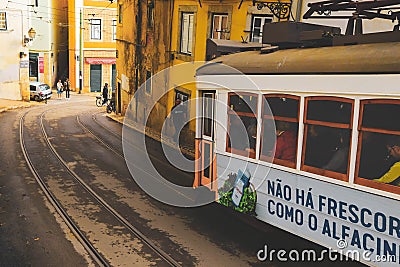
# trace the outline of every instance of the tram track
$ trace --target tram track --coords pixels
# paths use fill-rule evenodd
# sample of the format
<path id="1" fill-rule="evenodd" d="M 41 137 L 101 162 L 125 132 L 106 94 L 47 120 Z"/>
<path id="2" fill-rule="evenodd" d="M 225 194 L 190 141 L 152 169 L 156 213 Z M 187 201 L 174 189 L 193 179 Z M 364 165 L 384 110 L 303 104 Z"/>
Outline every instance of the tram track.
<path id="1" fill-rule="evenodd" d="M 156 245 L 140 231 L 135 227 L 131 224 L 120 214 L 104 201 L 104 199 L 99 196 L 93 191 L 82 181 L 88 189 L 96 198 L 100 202 L 116 217 L 129 229 L 155 252 L 167 262 L 172 266 L 182 266 L 171 257 L 163 250 Z M 77 116 L 77 121 L 79 125 L 80 125 L 90 133 L 92 134 L 92 136 L 108 149 L 123 159 L 125 157 L 120 153 L 107 144 L 102 139 L 97 136 L 84 125 L 79 121 L 79 116 Z M 63 164 L 67 167 L 66 163 L 64 161 Z M 76 174 L 73 175 L 80 179 Z"/>
<path id="2" fill-rule="evenodd" d="M 92 119 L 96 124 L 104 129 L 111 134 L 117 138 L 122 139 L 122 134 L 120 135 L 111 130 L 107 127 L 106 127 L 97 120 L 96 115 L 96 114 L 100 114 L 103 112 L 95 112 L 97 113 L 93 113 L 91 117 L 92 117 Z"/>
<path id="3" fill-rule="evenodd" d="M 119 157 L 125 160 L 129 161 L 129 159 L 126 159 L 123 153 L 117 150 L 112 147 L 102 138 L 98 136 L 95 132 L 85 125 L 82 122 L 79 118 L 79 115 L 77 115 L 77 121 L 80 126 L 89 133 L 105 147 Z M 152 162 L 156 162 L 164 168 L 171 168 L 171 166 L 164 161 L 150 153 L 148 153 L 138 146 L 130 142 L 126 142 L 126 144 L 139 151 L 145 153 L 149 157 Z M 156 180 L 164 186 L 166 186 L 175 192 L 176 194 L 180 195 L 190 201 L 195 202 L 195 200 L 189 196 L 181 192 L 174 189 L 167 183 L 162 180 Z M 98 125 L 110 133 L 119 140 L 123 138 L 111 130 L 101 124 L 95 117 L 95 115 L 100 113 L 96 113 L 92 114 L 92 120 Z M 135 167 L 143 172 L 147 172 L 138 166 Z M 190 176 L 186 178 L 191 178 Z"/>
<path id="4" fill-rule="evenodd" d="M 24 138 L 24 128 L 23 126 L 25 117 L 28 112 L 25 112 L 20 119 L 20 125 L 19 130 L 20 138 L 20 146 L 26 162 L 30 170 L 45 196 L 61 217 L 73 234 L 89 254 L 94 261 L 101 266 L 110 266 L 106 260 L 98 251 L 74 222 L 53 194 L 47 185 L 44 180 L 39 174 L 32 161 L 28 153 Z"/>
<path id="5" fill-rule="evenodd" d="M 170 266 L 182 266 L 177 261 L 172 258 L 169 254 L 161 249 L 156 245 L 135 227 L 111 206 L 99 195 L 73 170 L 69 167 L 67 163 L 56 150 L 51 141 L 51 137 L 47 133 L 44 124 L 44 116 L 50 109 L 41 113 L 39 117 L 39 124 L 41 133 L 44 141 L 47 147 L 58 161 L 62 167 L 62 169 L 69 173 L 69 174 L 92 198 L 121 224 L 134 236 L 136 237 L 152 251 L 163 261 Z M 96 263 L 101 266 L 109 266 L 108 262 L 98 251 L 74 222 L 72 218 L 67 213 L 60 203 L 52 193 L 43 178 L 42 178 L 30 156 L 24 138 L 24 123 L 25 117 L 28 112 L 27 112 L 21 117 L 20 124 L 20 145 L 29 168 L 48 199 L 86 250 Z M 109 146 L 107 147 L 116 154 L 118 153 Z M 107 146 L 104 142 L 103 146 Z"/>

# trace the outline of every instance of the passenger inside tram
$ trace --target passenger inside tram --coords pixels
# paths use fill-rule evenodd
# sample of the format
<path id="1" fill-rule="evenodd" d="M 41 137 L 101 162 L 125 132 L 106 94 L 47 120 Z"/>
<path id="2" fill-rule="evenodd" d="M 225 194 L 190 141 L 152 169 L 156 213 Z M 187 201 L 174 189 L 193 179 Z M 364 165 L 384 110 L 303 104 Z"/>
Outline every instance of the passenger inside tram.
<path id="1" fill-rule="evenodd" d="M 255 122 L 255 120 L 253 124 L 252 122 L 247 128 L 247 134 L 249 142 L 249 147 L 245 149 L 249 152 L 255 153 L 256 140 L 257 130 L 257 126 Z"/>
<path id="2" fill-rule="evenodd" d="M 246 146 L 245 141 L 244 141 L 247 135 L 246 134 L 244 126 L 242 121 L 239 116 L 233 115 L 229 117 L 229 125 L 228 134 L 229 132 L 228 141 L 228 147 L 239 150 L 244 150 Z"/>
<path id="3" fill-rule="evenodd" d="M 255 151 L 256 141 L 257 127 L 255 118 L 243 116 L 243 117 L 235 115 L 230 115 L 230 125 L 228 131 L 229 131 L 228 142 L 228 147 L 242 151 L 253 152 Z"/>
<path id="4" fill-rule="evenodd" d="M 306 143 L 306 149 L 304 163 L 306 165 L 315 167 L 320 168 L 328 163 L 328 162 L 332 157 L 335 150 L 336 144 L 335 138 L 332 132 L 329 127 L 317 125 L 309 125 L 307 130 Z"/>
<path id="5" fill-rule="evenodd" d="M 358 177 L 370 179 L 374 179 L 377 177 L 381 177 L 390 167 L 394 163 L 392 158 L 387 156 L 387 151 L 385 139 L 386 139 L 384 134 L 371 132 L 363 131 L 360 137 L 362 139 L 361 148 L 360 163 L 359 168 Z"/>
<path id="6" fill-rule="evenodd" d="M 296 157 L 297 135 L 297 131 L 294 130 L 292 126 L 289 122 L 281 121 L 276 121 L 276 137 L 275 154 L 274 156 L 275 158 L 289 161 L 294 162 Z"/>
<path id="7" fill-rule="evenodd" d="M 335 136 L 336 142 L 336 144 L 333 150 L 333 154 L 327 163 L 321 168 L 323 169 L 338 172 L 343 174 L 347 173 L 348 162 L 349 146 L 349 133 L 348 133 L 344 130 L 338 130 L 336 138 Z"/>
<path id="8" fill-rule="evenodd" d="M 400 186 L 400 136 L 391 136 L 388 140 L 386 146 L 388 153 L 388 157 L 394 158 L 395 162 L 385 174 L 379 178 L 372 180 L 374 181 L 382 183 L 389 183 L 398 186 Z"/>

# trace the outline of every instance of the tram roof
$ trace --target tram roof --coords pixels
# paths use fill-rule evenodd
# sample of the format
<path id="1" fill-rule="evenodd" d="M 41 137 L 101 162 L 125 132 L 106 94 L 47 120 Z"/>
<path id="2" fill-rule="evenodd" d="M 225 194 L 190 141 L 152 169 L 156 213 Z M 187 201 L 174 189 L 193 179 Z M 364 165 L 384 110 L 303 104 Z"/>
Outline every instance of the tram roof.
<path id="1" fill-rule="evenodd" d="M 379 43 L 313 48 L 303 48 L 280 50 L 274 51 L 272 48 L 270 53 L 261 53 L 257 51 L 242 52 L 228 55 L 217 58 L 197 69 L 197 75 L 229 75 L 242 73 L 247 74 L 261 75 L 270 74 L 379 74 L 400 73 L 400 42 L 389 42 L 387 43 Z"/>

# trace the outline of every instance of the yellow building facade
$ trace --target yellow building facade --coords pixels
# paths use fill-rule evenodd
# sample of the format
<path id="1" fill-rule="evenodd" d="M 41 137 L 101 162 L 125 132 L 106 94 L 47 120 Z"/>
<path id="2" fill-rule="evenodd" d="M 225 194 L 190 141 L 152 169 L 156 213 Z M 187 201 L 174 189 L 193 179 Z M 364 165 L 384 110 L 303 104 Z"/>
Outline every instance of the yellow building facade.
<path id="1" fill-rule="evenodd" d="M 152 112 L 148 108 L 155 99 L 155 93 L 163 90 L 163 86 L 159 86 L 155 84 L 147 86 L 145 90 L 139 90 L 146 80 L 160 71 L 171 66 L 172 62 L 170 45 L 171 41 L 173 1 L 163 1 L 143 0 L 139 1 L 127 0 L 119 0 L 117 9 L 118 13 L 117 32 L 117 80 L 116 103 L 117 111 L 124 115 L 128 109 L 128 116 L 132 116 L 134 120 L 143 122 L 146 112 Z M 165 117 L 167 104 L 165 97 L 162 100 L 158 101 L 154 109 L 152 124 L 156 129 Z"/>
<path id="2" fill-rule="evenodd" d="M 83 92 L 100 92 L 105 83 L 109 84 L 111 88 L 115 89 L 116 85 L 116 36 L 117 20 L 116 3 L 105 1 L 77 0 L 68 0 L 68 21 L 69 29 L 68 33 L 69 37 L 68 40 L 69 54 L 68 58 L 69 66 L 69 76 L 72 90 Z"/>
<path id="3" fill-rule="evenodd" d="M 206 40 L 210 38 L 212 39 L 231 40 L 247 43 L 252 42 L 261 42 L 262 34 L 262 24 L 282 19 L 286 20 L 288 13 L 282 13 L 282 18 L 276 17 L 266 5 L 260 8 L 251 1 L 179 1 L 175 1 L 173 19 L 172 44 L 172 49 L 175 53 L 172 65 L 175 65 L 193 61 L 202 62 L 209 60 L 206 55 L 207 47 Z M 173 92 L 169 95 L 168 106 L 169 111 L 173 106 L 174 100 L 182 94 L 189 99 L 197 97 L 195 96 L 196 89 L 194 84 L 186 86 L 180 86 Z M 191 30 L 192 40 L 190 47 L 181 47 L 184 42 L 182 35 L 188 19 L 192 19 L 193 30 Z M 190 106 L 189 111 L 193 117 L 195 110 L 195 106 Z M 194 77 L 195 72 L 195 68 L 189 76 Z M 194 130 L 194 125 L 191 125 L 190 129 Z"/>
<path id="4" fill-rule="evenodd" d="M 214 39 L 233 40 L 239 42 L 256 42 L 261 43 L 262 35 L 262 24 L 280 20 L 287 20 L 290 14 L 290 2 L 283 2 L 259 3 L 251 1 L 196 1 L 192 0 L 156 1 L 150 0 L 142 1 L 120 0 L 117 7 L 118 11 L 119 21 L 117 28 L 117 74 L 117 78 L 120 88 L 117 92 L 117 110 L 122 114 L 126 113 L 138 122 L 142 122 L 160 133 L 165 119 L 168 118 L 176 99 L 189 100 L 196 98 L 196 88 L 194 82 L 195 70 L 209 58 L 206 57 L 207 47 L 207 39 Z M 187 64 L 183 72 L 172 72 L 156 79 L 140 90 L 140 86 L 149 78 L 164 69 L 195 61 L 203 63 L 195 64 Z M 189 101 L 187 107 L 188 114 L 193 117 L 196 111 L 193 101 Z M 187 138 L 193 140 L 195 125 L 191 122 L 188 127 Z M 157 86 L 153 82 L 159 82 L 162 86 Z M 158 99 L 161 94 L 163 98 Z M 156 104 L 152 105 L 155 100 Z"/>

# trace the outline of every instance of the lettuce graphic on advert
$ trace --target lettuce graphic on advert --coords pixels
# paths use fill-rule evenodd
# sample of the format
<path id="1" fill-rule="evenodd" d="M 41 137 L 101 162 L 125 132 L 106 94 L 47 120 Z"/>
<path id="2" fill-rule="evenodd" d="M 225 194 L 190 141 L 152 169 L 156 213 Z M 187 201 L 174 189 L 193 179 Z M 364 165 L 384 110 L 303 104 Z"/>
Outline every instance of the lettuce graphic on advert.
<path id="1" fill-rule="evenodd" d="M 235 210 L 243 213 L 251 215 L 256 216 L 255 209 L 257 201 L 257 194 L 252 183 L 250 181 L 251 176 L 248 170 L 243 171 L 239 169 L 237 174 L 235 173 L 231 173 L 228 175 L 228 179 L 224 182 L 223 186 L 218 190 L 219 194 L 219 203 L 225 205 L 223 206 L 231 207 Z"/>

